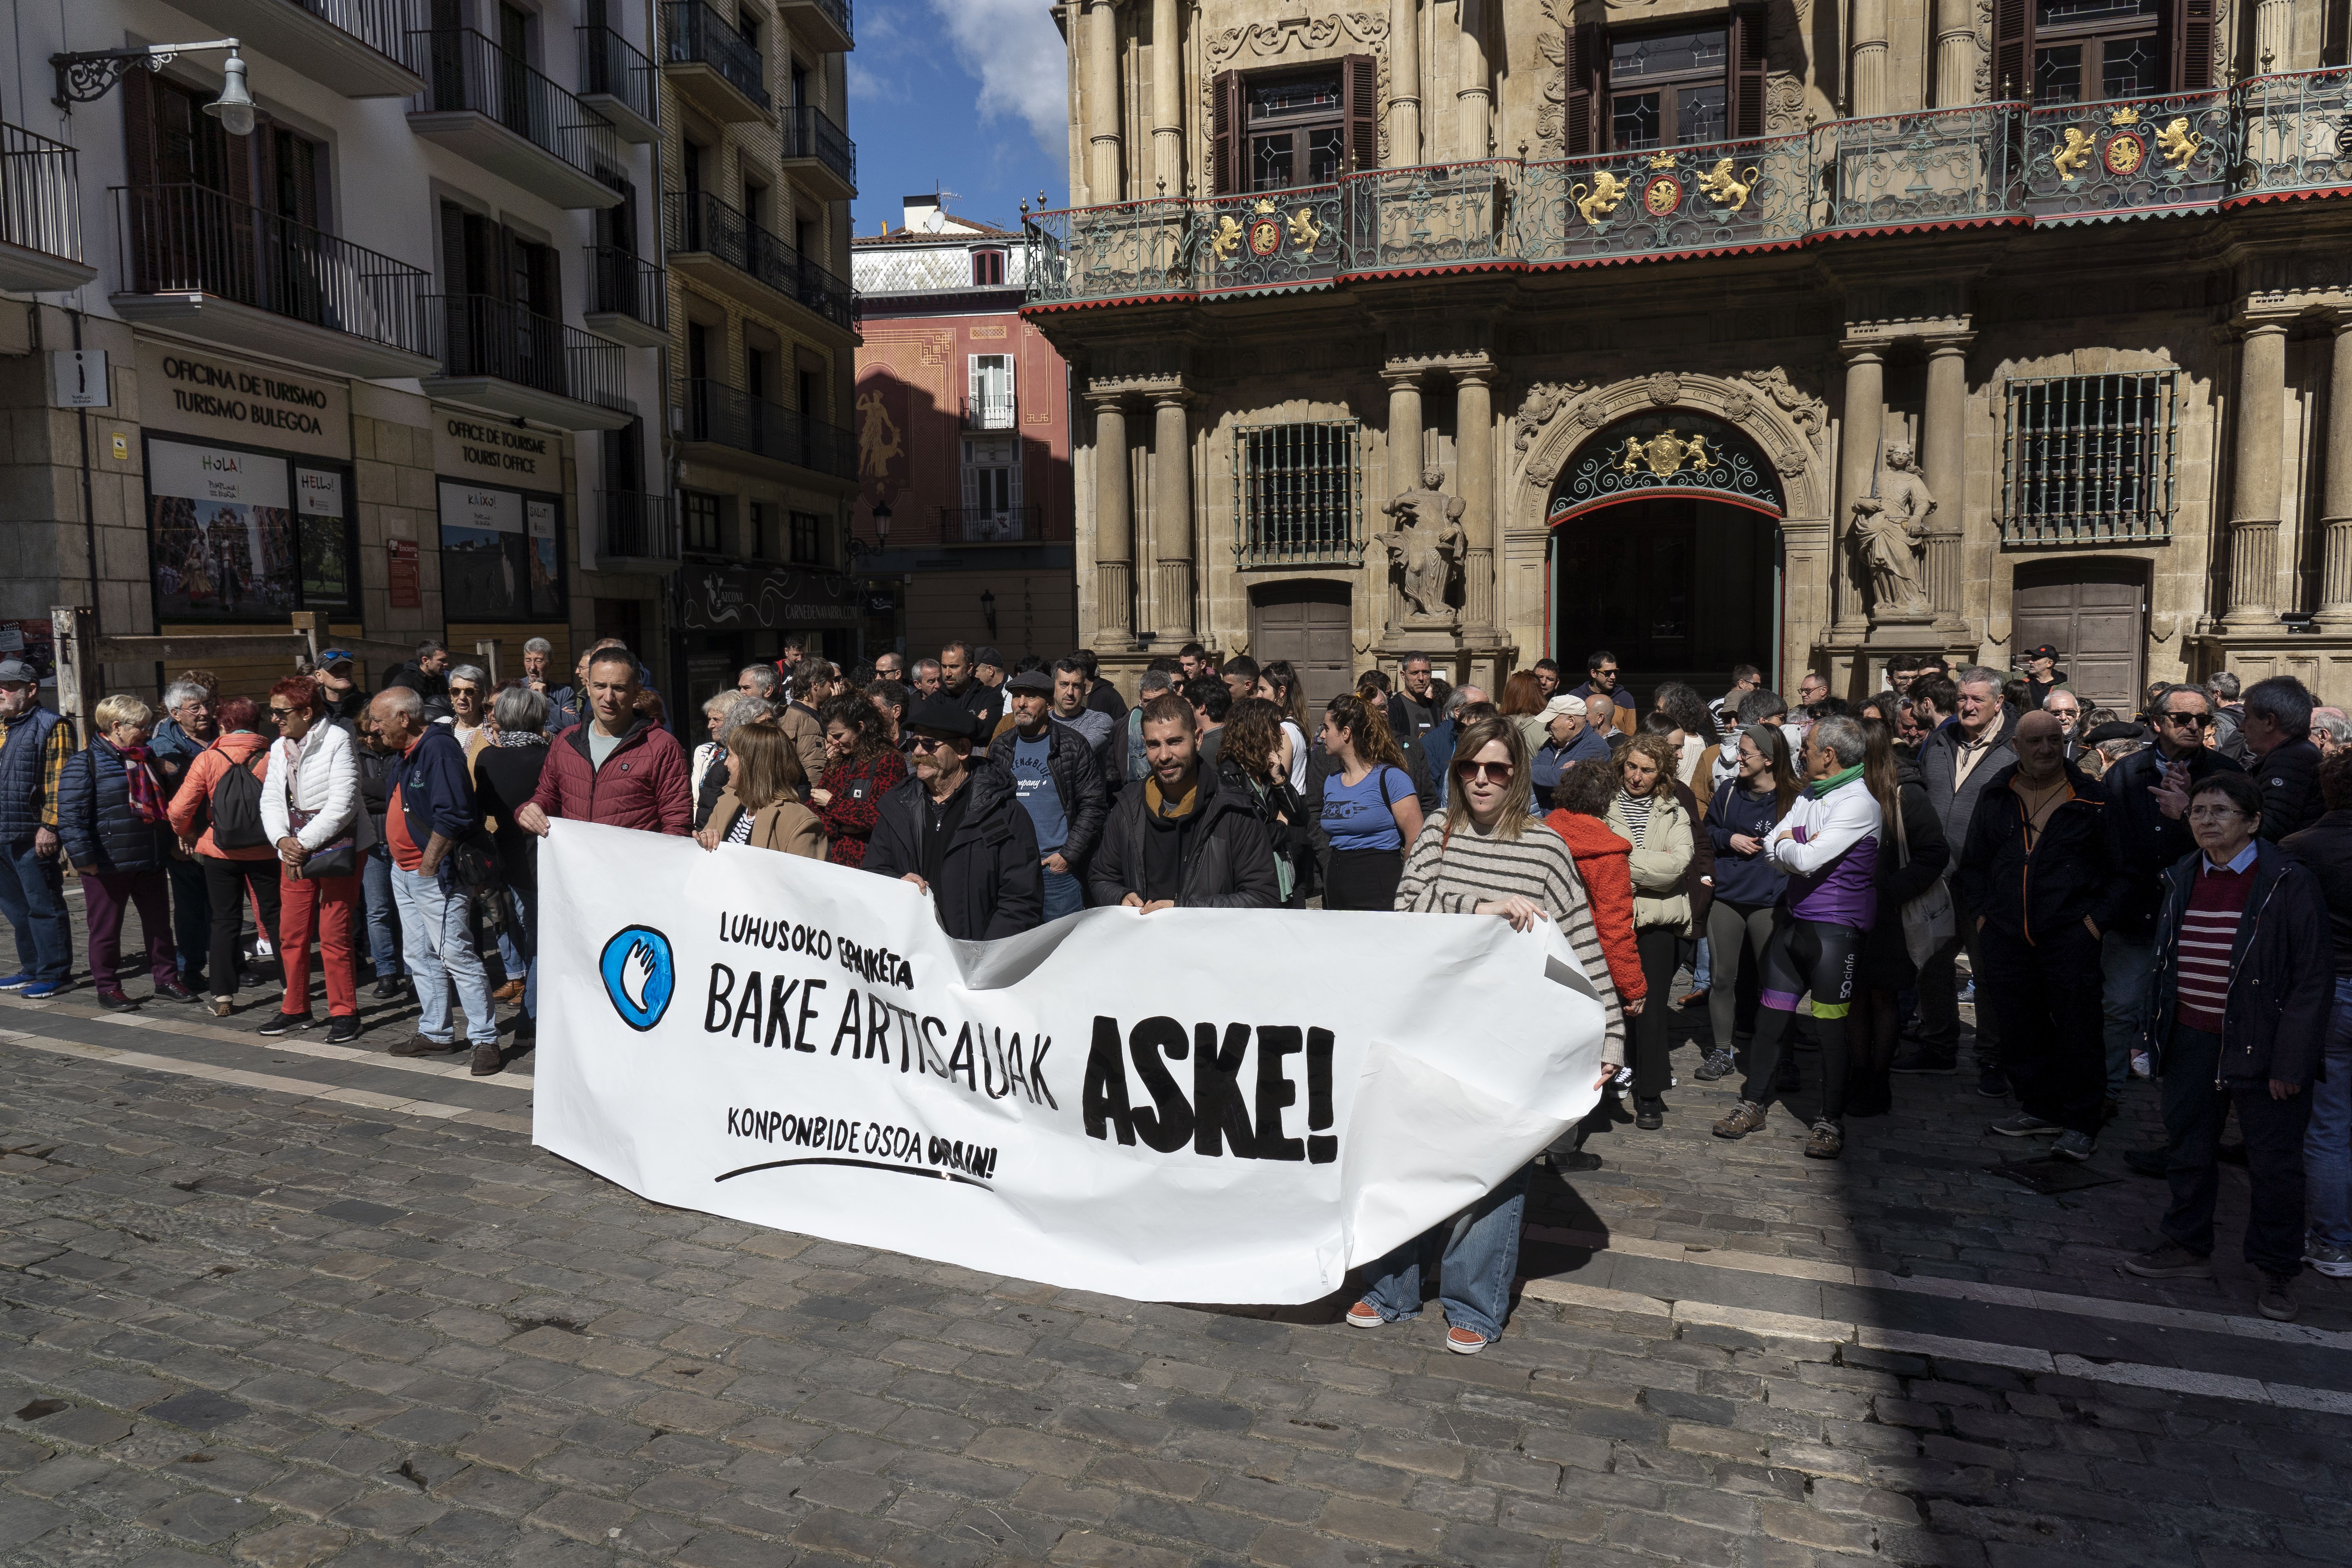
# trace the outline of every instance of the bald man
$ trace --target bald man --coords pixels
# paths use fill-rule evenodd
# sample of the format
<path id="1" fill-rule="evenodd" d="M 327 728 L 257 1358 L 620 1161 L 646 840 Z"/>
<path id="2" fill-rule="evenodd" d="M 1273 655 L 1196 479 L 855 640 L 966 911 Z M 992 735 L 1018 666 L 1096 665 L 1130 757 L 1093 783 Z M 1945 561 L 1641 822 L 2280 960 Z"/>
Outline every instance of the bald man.
<path id="1" fill-rule="evenodd" d="M 1993 1011 L 2004 1042 L 2002 1057 L 2021 1112 L 1994 1121 L 1991 1131 L 2013 1138 L 2053 1137 L 2053 1155 L 2079 1162 L 2089 1159 L 2106 1115 L 2101 990 L 2090 978 L 2100 973 L 2100 936 L 2118 910 L 2126 883 L 2111 859 L 2102 786 L 2063 759 L 2064 731 L 2053 716 L 2036 710 L 2021 717 L 2012 737 L 2017 760 L 1992 778 L 1979 799 L 1959 864 L 1957 889 L 1961 906 L 1975 914 L 1977 1006 Z"/>

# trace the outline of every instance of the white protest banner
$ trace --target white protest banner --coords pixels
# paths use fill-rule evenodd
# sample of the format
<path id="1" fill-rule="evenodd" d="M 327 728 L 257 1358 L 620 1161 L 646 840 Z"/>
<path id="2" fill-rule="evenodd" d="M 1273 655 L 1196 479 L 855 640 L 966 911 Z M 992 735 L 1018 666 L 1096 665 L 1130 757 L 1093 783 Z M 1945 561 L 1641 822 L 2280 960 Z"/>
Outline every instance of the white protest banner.
<path id="1" fill-rule="evenodd" d="M 1331 912 L 1092 910 L 997 943 L 958 943 L 938 930 L 929 898 L 908 885 L 860 870 L 768 852 L 559 820 L 538 851 L 541 1003 L 533 1142 L 655 1201 L 780 1228 L 1129 1299 L 1271 1304 L 1313 1301 L 1338 1288 L 1346 1273 L 1460 1210 L 1530 1158 L 1595 1103 L 1601 1011 L 1566 941 L 1548 925 L 1517 934 L 1500 918 Z"/>

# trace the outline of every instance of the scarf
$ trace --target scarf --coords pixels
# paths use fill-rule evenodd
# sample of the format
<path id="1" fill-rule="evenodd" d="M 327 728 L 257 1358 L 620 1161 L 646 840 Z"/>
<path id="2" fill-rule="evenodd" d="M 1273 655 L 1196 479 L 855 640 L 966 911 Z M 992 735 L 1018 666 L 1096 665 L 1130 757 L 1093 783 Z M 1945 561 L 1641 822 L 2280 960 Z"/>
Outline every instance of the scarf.
<path id="1" fill-rule="evenodd" d="M 1163 794 L 1156 773 L 1145 779 L 1145 816 L 1149 828 L 1140 846 L 1141 886 L 1137 889 L 1148 902 L 1161 900 L 1181 900 L 1184 868 L 1192 836 L 1202 816 L 1202 785 L 1198 775 L 1184 795 L 1171 802 Z"/>
<path id="2" fill-rule="evenodd" d="M 1813 781 L 1807 788 L 1812 798 L 1819 799 L 1844 784 L 1861 776 L 1864 771 L 1864 765 L 1859 763 L 1822 779 Z"/>
<path id="3" fill-rule="evenodd" d="M 1148 817 L 1156 825 L 1173 826 L 1194 813 L 1199 804 L 1200 789 L 1198 777 L 1183 795 L 1171 803 L 1163 794 L 1155 773 L 1146 780 L 1145 796 Z"/>
<path id="4" fill-rule="evenodd" d="M 545 746 L 548 742 L 548 738 L 543 732 L 501 731 L 497 732 L 492 743 L 499 747 L 515 748 L 535 745 Z"/>
<path id="5" fill-rule="evenodd" d="M 146 745 L 116 748 L 123 762 L 129 804 L 141 822 L 150 825 L 159 824 L 165 819 L 165 810 L 157 782 L 150 767 L 152 753 Z"/>

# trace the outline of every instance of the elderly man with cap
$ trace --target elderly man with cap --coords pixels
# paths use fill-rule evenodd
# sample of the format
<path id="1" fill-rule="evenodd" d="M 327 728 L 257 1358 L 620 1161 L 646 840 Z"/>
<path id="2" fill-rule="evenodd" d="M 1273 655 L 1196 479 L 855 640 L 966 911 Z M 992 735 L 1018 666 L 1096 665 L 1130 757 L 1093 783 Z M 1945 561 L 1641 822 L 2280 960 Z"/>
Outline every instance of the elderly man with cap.
<path id="1" fill-rule="evenodd" d="M 2067 689 L 2065 673 L 2058 669 L 2059 650 L 2053 645 L 2044 644 L 2027 650 L 2023 656 L 2027 690 L 2026 700 L 2029 710 L 2045 708 L 2053 692 Z"/>
<path id="2" fill-rule="evenodd" d="M 1015 674 L 1005 683 L 1013 724 L 999 731 L 988 746 L 987 760 L 1009 777 L 1035 832 L 1043 877 L 1043 919 L 1053 920 L 1085 908 L 1084 866 L 1099 839 L 1106 812 L 1106 793 L 1095 749 L 1079 729 L 1052 719 L 1057 678 L 1040 669 Z"/>
<path id="3" fill-rule="evenodd" d="M 1535 807 L 1539 813 L 1550 811 L 1552 791 L 1569 766 L 1584 760 L 1606 760 L 1610 754 L 1610 743 L 1590 721 L 1585 700 L 1565 692 L 1552 697 L 1539 714 L 1547 739 L 1535 750 L 1531 762 Z"/>
<path id="4" fill-rule="evenodd" d="M 346 730 L 353 730 L 369 705 L 369 696 L 356 682 L 357 663 L 349 650 L 331 648 L 322 650 L 313 678 L 328 719 L 340 721 Z"/>
<path id="5" fill-rule="evenodd" d="M 908 721 L 912 776 L 883 796 L 863 868 L 908 882 L 930 896 L 943 931 L 960 940 L 992 940 L 1031 930 L 1042 920 L 1044 868 L 1030 815 L 1018 799 L 1011 777 L 986 756 L 971 752 L 976 721 L 963 702 L 943 692 L 919 699 Z"/>
<path id="6" fill-rule="evenodd" d="M 2101 988 L 2088 978 L 2100 973 L 2102 936 L 2124 908 L 2130 888 L 2114 860 L 2108 802 L 2100 784 L 2063 760 L 2063 732 L 2055 718 L 2040 710 L 2027 712 L 2013 732 L 2015 761 L 1990 777 L 1976 803 L 1958 873 L 1958 902 L 1975 920 L 1978 1005 L 1993 1010 L 2001 1028 L 2004 1064 L 2022 1112 L 1994 1122 L 1991 1131 L 2011 1137 L 2055 1136 L 2054 1155 L 2081 1163 L 2092 1156 L 2102 1121 L 2106 1085 Z"/>
<path id="7" fill-rule="evenodd" d="M 72 746 L 72 731 L 57 711 L 39 707 L 37 672 L 24 659 L 0 659 L 0 913 L 15 930 L 17 961 L 16 971 L 0 979 L 0 989 L 37 998 L 55 995 L 67 986 L 72 965 L 71 930 L 63 899 L 58 795 L 62 771 Z"/>

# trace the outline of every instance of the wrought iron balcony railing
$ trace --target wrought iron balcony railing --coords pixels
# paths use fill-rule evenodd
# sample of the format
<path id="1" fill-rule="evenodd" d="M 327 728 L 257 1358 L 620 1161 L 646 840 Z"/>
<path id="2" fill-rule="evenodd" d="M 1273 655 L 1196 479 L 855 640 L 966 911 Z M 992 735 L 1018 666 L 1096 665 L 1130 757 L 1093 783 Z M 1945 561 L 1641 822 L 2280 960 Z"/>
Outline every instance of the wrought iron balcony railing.
<path id="1" fill-rule="evenodd" d="M 0 242 L 74 262 L 82 260 L 78 181 L 78 150 L 12 124 L 0 123 Z"/>
<path id="2" fill-rule="evenodd" d="M 583 26 L 577 28 L 581 49 L 581 89 L 583 94 L 614 99 L 642 121 L 652 121 L 656 119 L 655 68 L 646 55 L 613 28 L 604 26 Z"/>
<path id="3" fill-rule="evenodd" d="M 1629 260 L 1657 253 L 1715 253 L 1767 249 L 1801 243 L 1810 226 L 1811 186 L 1808 138 L 1799 135 L 1741 142 L 1694 145 L 1528 164 L 1517 182 L 1514 253 L 1538 266 Z"/>
<path id="4" fill-rule="evenodd" d="M 742 212 L 705 191 L 673 192 L 665 198 L 666 243 L 669 252 L 706 252 L 803 305 L 835 325 L 846 329 L 856 323 L 855 294 L 848 284 L 746 216 Z"/>
<path id="5" fill-rule="evenodd" d="M 2227 92 L 2036 107 L 2028 115 L 2025 166 L 2026 205 L 2037 224 L 2102 220 L 2175 209 L 2213 205 L 2226 191 L 2232 124 Z"/>
<path id="6" fill-rule="evenodd" d="M 1823 174 L 1813 230 L 1822 234 L 1924 229 L 2022 218 L 2022 103 L 1990 103 L 1837 121 L 1816 129 L 1811 156 Z"/>
<path id="7" fill-rule="evenodd" d="M 781 121 L 782 159 L 814 159 L 855 190 L 856 180 L 856 155 L 855 143 L 842 128 L 831 121 L 814 105 L 803 104 L 786 108 Z"/>
<path id="8" fill-rule="evenodd" d="M 425 70 L 424 56 L 415 29 L 424 19 L 419 0 L 291 0 L 302 9 L 329 23 L 410 69 L 421 73 Z"/>
<path id="9" fill-rule="evenodd" d="M 590 302 L 586 309 L 593 312 L 618 312 L 655 329 L 667 329 L 667 293 L 663 268 L 626 250 L 613 247 L 590 247 L 589 251 Z"/>
<path id="10" fill-rule="evenodd" d="M 485 295 L 452 294 L 444 299 L 445 372 L 450 377 L 494 377 L 582 402 L 619 409 L 626 407 L 623 347 L 510 302 Z"/>
<path id="11" fill-rule="evenodd" d="M 938 508 L 938 543 L 945 546 L 1012 544 L 1043 542 L 1048 536 L 1042 508 L 1034 503 L 992 508 Z M 901 544 L 934 542 L 929 541 L 901 540 Z"/>
<path id="12" fill-rule="evenodd" d="M 425 50 L 428 88 L 417 101 L 420 109 L 430 111 L 471 110 L 484 115 L 592 178 L 600 177 L 602 170 L 625 166 L 612 127 L 562 87 L 480 33 L 469 28 L 441 28 L 414 35 Z"/>
<path id="13" fill-rule="evenodd" d="M 851 432 L 715 381 L 696 379 L 686 382 L 687 438 L 706 441 L 844 479 L 856 474 L 856 441 Z"/>
<path id="14" fill-rule="evenodd" d="M 673 0 L 663 6 L 666 59 L 668 63 L 698 63 L 707 65 L 763 111 L 772 106 L 772 96 L 765 83 L 765 63 L 761 52 L 702 0 Z"/>
<path id="15" fill-rule="evenodd" d="M 1001 393 L 965 397 L 961 404 L 961 425 L 965 429 L 975 431 L 1008 431 L 1017 427 L 1017 409 L 1014 396 L 1009 389 Z"/>
<path id="16" fill-rule="evenodd" d="M 852 0 L 814 0 L 814 5 L 837 29 L 843 38 L 854 38 Z"/>
<path id="17" fill-rule="evenodd" d="M 2228 200 L 2259 202 L 2352 187 L 2352 68 L 2336 67 L 2319 70 L 2249 79 L 2233 89 L 2235 131 L 2232 150 L 2233 184 Z"/>
<path id="18" fill-rule="evenodd" d="M 596 492 L 603 522 L 600 553 L 606 558 L 671 561 L 679 560 L 679 534 L 670 498 L 633 491 L 600 490 Z"/>
<path id="19" fill-rule="evenodd" d="M 205 294 L 429 357 L 436 353 L 434 297 L 430 274 L 379 253 L 194 184 L 114 187 L 121 274 L 129 292 L 143 294 Z"/>

